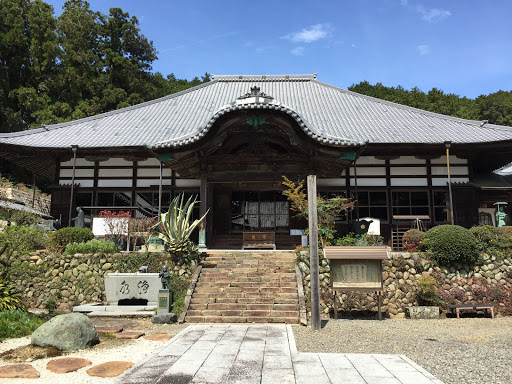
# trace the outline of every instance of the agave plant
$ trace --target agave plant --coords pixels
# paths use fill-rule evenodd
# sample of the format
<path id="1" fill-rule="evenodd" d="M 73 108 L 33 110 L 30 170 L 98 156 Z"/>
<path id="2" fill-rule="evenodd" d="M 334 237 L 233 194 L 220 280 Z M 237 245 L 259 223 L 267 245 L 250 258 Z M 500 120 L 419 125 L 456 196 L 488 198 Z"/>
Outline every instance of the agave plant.
<path id="1" fill-rule="evenodd" d="M 193 231 L 207 215 L 208 211 L 199 219 L 190 222 L 194 206 L 197 201 L 197 196 L 191 196 L 184 205 L 184 193 L 173 199 L 170 205 L 167 213 L 161 214 L 161 219 L 157 226 L 159 226 L 161 231 L 152 235 L 162 240 L 166 249 L 173 254 L 189 253 L 195 250 L 197 246 L 191 242 L 189 238 Z"/>

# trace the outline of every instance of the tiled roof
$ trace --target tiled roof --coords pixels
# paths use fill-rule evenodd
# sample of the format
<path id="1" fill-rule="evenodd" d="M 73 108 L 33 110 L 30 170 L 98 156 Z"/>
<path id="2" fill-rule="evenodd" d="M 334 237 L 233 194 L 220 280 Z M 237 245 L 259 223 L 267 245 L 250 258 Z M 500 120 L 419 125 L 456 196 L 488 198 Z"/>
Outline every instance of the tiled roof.
<path id="1" fill-rule="evenodd" d="M 0 143 L 45 148 L 68 148 L 72 145 L 78 145 L 82 148 L 146 146 L 150 148 L 178 147 L 196 141 L 205 135 L 218 117 L 233 110 L 248 109 L 269 109 L 282 111 L 292 116 L 306 133 L 320 142 L 335 145 L 361 145 L 365 143 L 399 143 L 438 144 L 448 141 L 455 143 L 479 143 L 512 140 L 512 128 L 437 114 L 389 102 L 348 91 L 317 81 L 315 75 L 261 76 L 214 76 L 212 81 L 173 95 L 130 107 L 74 121 L 42 127 L 34 130 L 0 135 Z M 272 98 L 241 96 L 249 92 L 253 86 Z"/>

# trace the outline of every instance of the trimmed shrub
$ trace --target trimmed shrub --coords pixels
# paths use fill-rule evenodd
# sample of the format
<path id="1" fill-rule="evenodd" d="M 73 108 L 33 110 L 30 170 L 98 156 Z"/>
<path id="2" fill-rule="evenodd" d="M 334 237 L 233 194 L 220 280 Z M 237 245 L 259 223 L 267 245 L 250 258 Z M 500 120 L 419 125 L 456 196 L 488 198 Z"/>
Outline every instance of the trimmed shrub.
<path id="1" fill-rule="evenodd" d="M 108 240 L 102 239 L 93 239 L 86 242 L 74 243 L 68 244 L 65 249 L 64 254 L 69 254 L 73 255 L 79 253 L 114 253 L 116 248 L 114 242 Z"/>
<path id="2" fill-rule="evenodd" d="M 50 234 L 48 242 L 48 247 L 51 251 L 61 253 L 63 252 L 68 244 L 86 242 L 94 238 L 93 232 L 87 228 L 69 227 L 65 227 L 54 232 Z"/>
<path id="3" fill-rule="evenodd" d="M 455 225 L 442 225 L 431 228 L 425 235 L 425 239 L 421 243 L 421 249 L 431 254 L 431 259 L 441 264 L 448 265 L 456 262 L 472 264 L 476 262 L 479 256 L 478 244 L 476 239 L 468 229 Z"/>
<path id="4" fill-rule="evenodd" d="M 417 229 L 410 229 L 404 233 L 402 240 L 403 248 L 409 252 L 416 252 L 420 250 L 420 244 L 425 238 L 425 233 Z"/>

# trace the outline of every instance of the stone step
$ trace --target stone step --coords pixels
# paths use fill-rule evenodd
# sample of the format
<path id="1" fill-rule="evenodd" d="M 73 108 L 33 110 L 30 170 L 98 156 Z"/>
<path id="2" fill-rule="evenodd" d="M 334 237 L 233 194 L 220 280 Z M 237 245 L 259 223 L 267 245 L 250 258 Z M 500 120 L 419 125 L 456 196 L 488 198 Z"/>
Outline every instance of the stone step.
<path id="1" fill-rule="evenodd" d="M 294 264 L 296 259 L 294 252 L 271 253 L 267 252 L 229 252 L 210 254 L 203 263 L 203 268 L 191 299 L 186 318 L 187 322 L 228 322 L 299 323 L 299 309 L 295 268 Z"/>
<path id="2" fill-rule="evenodd" d="M 242 316 L 187 316 L 187 322 L 190 323 L 280 323 L 295 324 L 299 322 L 299 315 L 291 317 L 276 317 L 268 316 L 270 317 Z"/>

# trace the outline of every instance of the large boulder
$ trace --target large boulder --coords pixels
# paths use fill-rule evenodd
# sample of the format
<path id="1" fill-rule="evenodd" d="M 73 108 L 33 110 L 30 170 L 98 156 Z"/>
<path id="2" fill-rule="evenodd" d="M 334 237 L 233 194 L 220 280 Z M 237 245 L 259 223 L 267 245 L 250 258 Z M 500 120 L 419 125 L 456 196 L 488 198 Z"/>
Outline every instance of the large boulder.
<path id="1" fill-rule="evenodd" d="M 92 321 L 85 315 L 78 313 L 71 313 L 57 316 L 42 325 L 34 331 L 31 337 L 31 344 L 41 346 L 53 346 L 63 351 L 71 351 L 83 349 L 99 343 L 99 336 Z"/>

